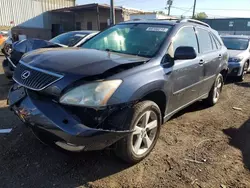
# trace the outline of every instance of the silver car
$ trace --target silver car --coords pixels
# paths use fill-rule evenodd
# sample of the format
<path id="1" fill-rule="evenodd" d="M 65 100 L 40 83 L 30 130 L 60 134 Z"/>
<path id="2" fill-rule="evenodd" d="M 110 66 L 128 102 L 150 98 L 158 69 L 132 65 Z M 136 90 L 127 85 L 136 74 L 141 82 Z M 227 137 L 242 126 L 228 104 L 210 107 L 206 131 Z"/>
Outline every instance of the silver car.
<path id="1" fill-rule="evenodd" d="M 221 37 L 224 43 L 228 50 L 229 55 L 229 59 L 228 63 L 229 69 L 228 76 L 234 77 L 241 81 L 243 81 L 245 78 L 246 73 L 250 70 L 250 65 L 249 67 L 250 61 L 250 45 L 249 41 L 250 37 L 249 36 L 237 35 L 226 35 L 228 36 L 223 36 Z"/>

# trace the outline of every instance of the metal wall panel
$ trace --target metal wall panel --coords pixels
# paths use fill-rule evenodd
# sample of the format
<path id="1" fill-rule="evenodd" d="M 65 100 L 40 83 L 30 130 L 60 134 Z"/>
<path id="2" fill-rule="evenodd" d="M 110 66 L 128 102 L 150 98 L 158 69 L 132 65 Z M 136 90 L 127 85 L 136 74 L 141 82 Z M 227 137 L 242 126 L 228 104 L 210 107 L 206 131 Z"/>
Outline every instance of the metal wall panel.
<path id="1" fill-rule="evenodd" d="M 75 4 L 75 0 L 0 0 L 0 26 L 12 26 L 23 25 L 27 27 L 39 27 L 37 28 L 43 27 L 43 13 L 50 10 L 67 7 L 74 6 Z M 14 24 L 10 24 L 13 20 Z"/>
<path id="2" fill-rule="evenodd" d="M 250 18 L 221 18 L 219 19 L 204 19 L 203 21 L 207 23 L 214 29 L 218 31 L 220 32 L 218 33 L 229 34 L 245 34 L 249 35 L 250 33 Z"/>

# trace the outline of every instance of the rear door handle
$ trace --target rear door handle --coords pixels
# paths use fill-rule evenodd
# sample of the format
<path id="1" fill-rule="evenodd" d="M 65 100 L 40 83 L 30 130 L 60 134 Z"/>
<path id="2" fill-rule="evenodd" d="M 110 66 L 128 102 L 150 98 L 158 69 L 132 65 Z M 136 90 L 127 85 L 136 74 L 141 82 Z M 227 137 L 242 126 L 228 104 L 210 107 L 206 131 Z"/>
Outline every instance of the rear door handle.
<path id="1" fill-rule="evenodd" d="M 205 62 L 205 61 L 201 59 L 199 62 L 199 65 L 203 65 Z"/>

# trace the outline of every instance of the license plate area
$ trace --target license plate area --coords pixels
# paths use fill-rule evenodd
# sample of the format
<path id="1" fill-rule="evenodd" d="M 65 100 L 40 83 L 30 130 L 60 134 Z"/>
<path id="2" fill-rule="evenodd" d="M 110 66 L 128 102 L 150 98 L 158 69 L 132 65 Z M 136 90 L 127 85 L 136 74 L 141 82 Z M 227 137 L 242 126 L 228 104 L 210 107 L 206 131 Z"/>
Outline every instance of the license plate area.
<path id="1" fill-rule="evenodd" d="M 25 87 L 20 87 L 16 88 L 15 86 L 11 88 L 8 96 L 8 103 L 11 107 L 12 106 L 20 101 L 26 97 L 26 92 L 24 88 Z"/>

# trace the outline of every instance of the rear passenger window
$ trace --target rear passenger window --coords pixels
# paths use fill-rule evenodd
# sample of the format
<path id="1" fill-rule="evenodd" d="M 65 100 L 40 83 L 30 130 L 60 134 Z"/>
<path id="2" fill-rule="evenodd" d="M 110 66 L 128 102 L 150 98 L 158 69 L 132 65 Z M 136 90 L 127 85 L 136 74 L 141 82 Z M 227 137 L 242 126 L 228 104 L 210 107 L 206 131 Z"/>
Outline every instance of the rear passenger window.
<path id="1" fill-rule="evenodd" d="M 215 42 L 215 40 L 210 32 L 210 37 L 212 44 L 213 50 L 215 50 L 219 48 Z"/>
<path id="2" fill-rule="evenodd" d="M 185 27 L 181 29 L 180 30 L 176 35 L 173 40 L 172 44 L 171 44 L 169 49 L 168 51 L 169 55 L 173 57 L 176 49 L 181 46 L 186 46 L 193 47 L 198 53 L 198 44 L 197 39 L 195 34 L 194 29 L 193 27 Z"/>
<path id="3" fill-rule="evenodd" d="M 216 44 L 218 48 L 218 49 L 222 46 L 218 39 L 215 35 L 212 34 L 213 37 Z"/>
<path id="4" fill-rule="evenodd" d="M 196 29 L 197 31 L 197 35 L 199 43 L 201 53 L 205 53 L 213 51 L 213 49 L 212 42 L 210 37 L 209 32 L 203 29 L 198 28 Z"/>

